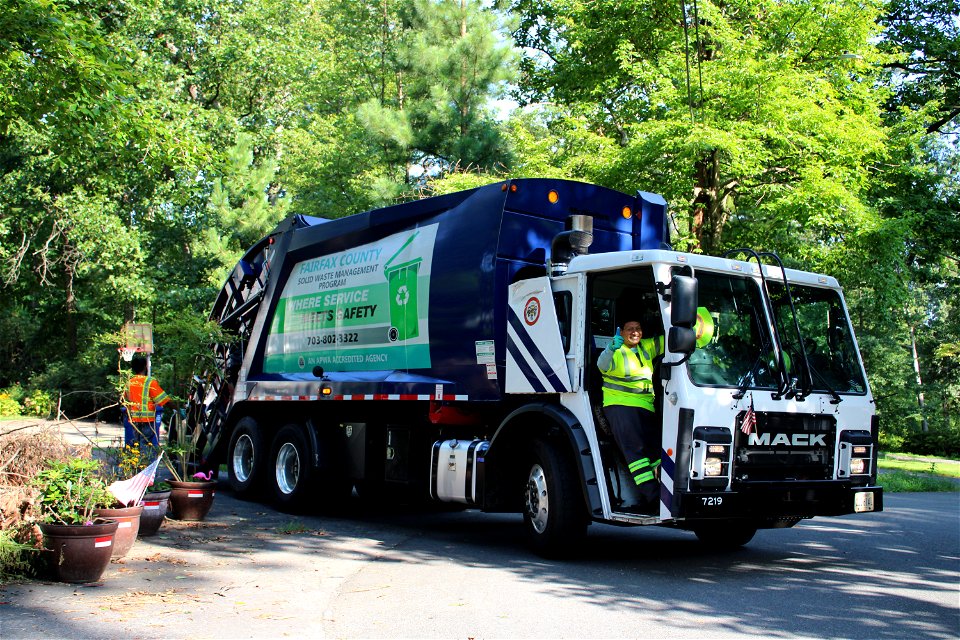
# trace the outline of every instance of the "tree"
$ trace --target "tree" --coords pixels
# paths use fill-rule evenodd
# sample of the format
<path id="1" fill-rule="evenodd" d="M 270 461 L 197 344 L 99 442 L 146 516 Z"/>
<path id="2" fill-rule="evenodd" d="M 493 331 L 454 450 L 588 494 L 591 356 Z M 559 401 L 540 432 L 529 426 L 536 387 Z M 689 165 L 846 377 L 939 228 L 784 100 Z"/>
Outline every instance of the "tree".
<path id="1" fill-rule="evenodd" d="M 890 83 L 893 90 L 887 109 L 892 113 L 898 113 L 901 109 L 922 110 L 927 113 L 926 133 L 948 132 L 960 113 L 960 2 L 956 0 L 890 0 L 881 21 L 885 31 L 877 46 L 889 53 L 892 59 L 884 65 L 891 73 Z"/>
<path id="2" fill-rule="evenodd" d="M 673 6 L 644 1 L 579 3 L 518 1 L 512 6 L 522 15 L 516 42 L 537 53 L 523 60 L 524 80 L 517 95 L 526 103 L 549 100 L 587 118 L 594 132 L 616 142 L 623 149 L 609 169 L 589 178 L 630 190 L 638 184 L 668 196 L 683 237 L 680 242 L 713 254 L 730 244 L 725 237 L 728 225 L 750 229 L 750 236 L 763 247 L 802 250 L 814 236 L 825 241 L 836 236 L 851 212 L 857 219 L 867 215 L 862 194 L 872 161 L 881 154 L 884 135 L 878 115 L 878 96 L 872 90 L 867 59 L 875 55 L 868 44 L 878 7 L 824 1 L 808 3 L 740 2 Z M 846 59 L 848 51 L 859 51 L 860 61 Z"/>

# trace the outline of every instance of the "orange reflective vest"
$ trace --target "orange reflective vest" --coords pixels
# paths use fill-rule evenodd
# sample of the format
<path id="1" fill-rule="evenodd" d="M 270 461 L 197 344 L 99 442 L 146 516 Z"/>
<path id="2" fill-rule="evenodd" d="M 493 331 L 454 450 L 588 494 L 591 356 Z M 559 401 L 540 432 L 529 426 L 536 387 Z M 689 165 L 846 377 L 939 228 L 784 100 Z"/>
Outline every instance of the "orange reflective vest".
<path id="1" fill-rule="evenodd" d="M 134 375 L 131 379 L 124 397 L 124 403 L 127 408 L 129 418 L 132 422 L 145 423 L 155 422 L 156 406 L 164 406 L 169 400 L 167 393 L 163 391 L 156 379 L 149 376 L 139 375 Z"/>

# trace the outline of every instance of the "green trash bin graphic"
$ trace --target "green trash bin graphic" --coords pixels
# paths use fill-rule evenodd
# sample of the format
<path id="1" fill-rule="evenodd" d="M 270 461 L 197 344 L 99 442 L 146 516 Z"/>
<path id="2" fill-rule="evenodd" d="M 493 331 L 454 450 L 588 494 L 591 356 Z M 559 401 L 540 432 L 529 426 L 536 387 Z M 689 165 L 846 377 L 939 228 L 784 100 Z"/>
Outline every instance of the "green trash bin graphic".
<path id="1" fill-rule="evenodd" d="M 417 291 L 419 267 L 422 261 L 420 257 L 406 260 L 397 264 L 391 264 L 405 252 L 419 232 L 418 232 L 410 236 L 403 245 L 384 265 L 384 274 L 388 282 L 388 288 L 390 300 L 390 321 L 391 325 L 388 336 L 391 342 L 407 340 L 419 336 L 418 298 Z"/>

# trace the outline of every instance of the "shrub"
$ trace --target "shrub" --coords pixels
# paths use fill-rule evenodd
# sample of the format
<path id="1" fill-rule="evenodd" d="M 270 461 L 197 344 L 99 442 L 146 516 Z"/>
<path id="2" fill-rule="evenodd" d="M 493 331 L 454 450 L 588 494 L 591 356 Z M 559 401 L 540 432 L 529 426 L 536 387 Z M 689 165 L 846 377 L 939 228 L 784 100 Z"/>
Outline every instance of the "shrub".
<path id="1" fill-rule="evenodd" d="M 952 429 L 939 429 L 926 432 L 909 432 L 903 436 L 903 442 L 900 451 L 921 455 L 928 455 L 955 458 L 960 457 L 960 430 Z"/>
<path id="2" fill-rule="evenodd" d="M 882 429 L 879 431 L 879 443 L 881 451 L 901 452 L 904 451 L 904 436 L 900 433 L 895 433 Z"/>
<path id="3" fill-rule="evenodd" d="M 20 416 L 22 412 L 22 409 L 18 401 L 5 391 L 0 392 L 0 416 L 13 417 Z"/>
<path id="4" fill-rule="evenodd" d="M 41 390 L 35 390 L 29 396 L 24 398 L 22 402 L 23 410 L 26 415 L 33 416 L 40 418 L 45 418 L 49 416 L 53 408 L 53 401 L 49 393 Z"/>

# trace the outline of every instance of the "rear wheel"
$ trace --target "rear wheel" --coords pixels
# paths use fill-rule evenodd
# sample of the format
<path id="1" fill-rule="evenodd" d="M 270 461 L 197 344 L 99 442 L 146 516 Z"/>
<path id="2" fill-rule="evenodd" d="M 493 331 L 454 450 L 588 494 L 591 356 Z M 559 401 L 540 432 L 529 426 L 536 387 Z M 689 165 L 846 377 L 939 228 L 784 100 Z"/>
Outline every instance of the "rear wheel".
<path id="1" fill-rule="evenodd" d="M 757 526 L 753 523 L 730 520 L 715 521 L 698 525 L 692 529 L 700 542 L 711 548 L 719 550 L 728 550 L 741 547 L 750 542 L 757 532 Z"/>
<path id="2" fill-rule="evenodd" d="M 588 520 L 581 491 L 577 481 L 579 475 L 557 444 L 546 440 L 535 440 L 531 448 L 524 492 L 524 524 L 528 541 L 535 552 L 546 557 L 569 555 L 585 537 Z"/>
<path id="3" fill-rule="evenodd" d="M 268 464 L 268 454 L 261 429 L 253 418 L 248 417 L 242 419 L 235 427 L 231 436 L 227 457 L 228 474 L 230 486 L 239 497 L 248 497 L 256 492 L 262 485 L 261 479 Z"/>
<path id="4" fill-rule="evenodd" d="M 274 502 L 280 510 L 295 510 L 303 506 L 311 489 L 313 474 L 313 467 L 310 461 L 309 445 L 301 425 L 291 424 L 281 428 L 274 440 L 270 459 L 272 463 L 269 470 Z"/>

